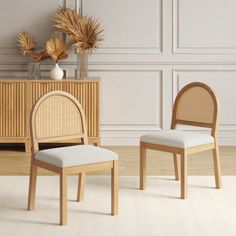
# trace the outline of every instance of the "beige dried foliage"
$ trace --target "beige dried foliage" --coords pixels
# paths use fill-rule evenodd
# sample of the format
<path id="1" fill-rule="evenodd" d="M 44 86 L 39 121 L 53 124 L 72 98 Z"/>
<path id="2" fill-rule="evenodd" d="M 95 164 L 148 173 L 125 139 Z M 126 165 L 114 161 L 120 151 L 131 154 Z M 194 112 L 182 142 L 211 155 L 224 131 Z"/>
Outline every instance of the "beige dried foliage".
<path id="1" fill-rule="evenodd" d="M 42 61 L 50 56 L 48 55 L 46 50 L 43 50 L 43 51 L 36 53 L 32 56 L 32 60 L 35 61 Z"/>
<path id="2" fill-rule="evenodd" d="M 74 33 L 78 31 L 78 28 L 81 17 L 76 11 L 69 8 L 61 7 L 60 7 L 56 13 L 55 16 L 55 21 L 57 24 L 55 25 L 60 31 L 65 33 L 71 36 L 71 35 L 76 34 Z"/>
<path id="3" fill-rule="evenodd" d="M 99 43 L 104 40 L 102 34 L 104 30 L 101 27 L 97 19 L 93 19 L 92 17 L 83 17 L 80 21 L 80 25 L 79 29 L 76 33 L 72 38 L 73 39 L 74 47 L 80 51 L 82 53 L 92 53 L 92 51 L 97 49 L 99 47 Z"/>
<path id="4" fill-rule="evenodd" d="M 62 60 L 66 58 L 67 58 L 68 54 L 67 50 L 68 50 L 67 46 L 63 39 L 59 38 L 52 38 L 47 41 L 46 46 L 47 53 L 53 60 L 57 62 L 58 60 Z"/>
<path id="5" fill-rule="evenodd" d="M 75 11 L 68 8 L 59 8 L 59 9 L 55 15 L 55 20 L 57 24 L 55 26 L 61 31 L 67 34 L 72 38 L 73 44 L 73 45 L 77 51 L 77 52 L 84 53 L 92 53 L 92 51 L 97 49 L 99 47 L 99 43 L 104 40 L 103 39 L 103 35 L 102 34 L 104 30 L 103 29 L 99 23 L 98 20 L 91 17 L 82 17 Z"/>
<path id="6" fill-rule="evenodd" d="M 32 54 L 35 49 L 36 45 L 33 39 L 30 34 L 25 31 L 20 33 L 17 39 L 18 43 L 18 46 L 21 52 L 24 56 L 27 55 Z"/>

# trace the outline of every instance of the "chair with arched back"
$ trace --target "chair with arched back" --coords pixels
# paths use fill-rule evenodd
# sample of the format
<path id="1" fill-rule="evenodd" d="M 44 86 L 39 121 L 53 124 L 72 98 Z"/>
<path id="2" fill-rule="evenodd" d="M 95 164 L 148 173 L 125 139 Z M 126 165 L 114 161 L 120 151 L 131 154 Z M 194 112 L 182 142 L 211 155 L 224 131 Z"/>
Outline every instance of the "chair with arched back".
<path id="1" fill-rule="evenodd" d="M 62 91 L 53 91 L 42 96 L 36 103 L 32 111 L 30 124 L 31 132 L 32 149 L 31 168 L 29 187 L 28 204 L 28 210 L 33 210 L 35 203 L 35 195 L 37 171 L 38 167 L 44 168 L 54 172 L 60 175 L 60 224 L 64 226 L 67 222 L 67 176 L 70 174 L 79 174 L 77 201 L 83 201 L 84 185 L 86 172 L 104 169 L 111 169 L 111 211 L 112 215 L 116 215 L 118 212 L 118 155 L 111 151 L 98 147 L 88 145 L 87 130 L 84 111 L 78 101 L 71 95 Z M 82 141 L 83 145 L 76 145 L 64 147 L 54 148 L 39 151 L 39 143 L 45 143 L 72 140 L 78 139 Z"/>
<path id="2" fill-rule="evenodd" d="M 216 96 L 210 87 L 205 84 L 199 82 L 195 82 L 187 85 L 181 89 L 175 100 L 172 117 L 171 130 L 164 131 L 166 130 L 145 134 L 140 139 L 140 189 L 145 189 L 146 185 L 146 150 L 150 149 L 173 153 L 175 176 L 176 180 L 179 180 L 178 159 L 177 154 L 181 156 L 180 174 L 181 186 L 181 198 L 184 199 L 187 197 L 187 176 L 188 154 L 196 153 L 207 150 L 212 150 L 214 167 L 215 180 L 216 188 L 221 188 L 221 178 L 219 156 L 219 152 L 217 136 L 218 118 L 218 104 Z M 201 127 L 210 128 L 211 134 L 199 131 L 195 131 L 177 130 L 177 125 L 187 125 Z"/>

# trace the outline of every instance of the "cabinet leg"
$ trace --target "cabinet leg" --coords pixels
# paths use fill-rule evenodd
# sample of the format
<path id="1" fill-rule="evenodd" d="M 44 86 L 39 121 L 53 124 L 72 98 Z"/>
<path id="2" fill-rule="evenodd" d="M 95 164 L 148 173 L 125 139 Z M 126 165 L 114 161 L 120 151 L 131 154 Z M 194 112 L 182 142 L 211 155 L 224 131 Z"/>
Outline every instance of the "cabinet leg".
<path id="1" fill-rule="evenodd" d="M 29 153 L 30 151 L 31 153 L 31 143 L 32 142 L 29 141 L 25 142 L 25 152 Z"/>

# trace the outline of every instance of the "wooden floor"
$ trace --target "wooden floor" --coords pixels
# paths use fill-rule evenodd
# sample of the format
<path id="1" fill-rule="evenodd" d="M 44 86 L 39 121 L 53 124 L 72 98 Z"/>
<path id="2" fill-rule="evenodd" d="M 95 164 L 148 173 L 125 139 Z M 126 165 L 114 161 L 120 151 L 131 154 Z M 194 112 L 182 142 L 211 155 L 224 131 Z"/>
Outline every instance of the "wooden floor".
<path id="1" fill-rule="evenodd" d="M 30 163 L 30 153 L 25 153 L 23 149 L 17 149 L 12 147 L 7 149 L 1 147 L 0 152 L 0 175 L 29 175 Z M 135 176 L 139 175 L 139 147 L 126 147 L 104 147 L 118 153 L 120 157 L 120 175 L 127 176 L 133 175 Z M 172 159 L 170 154 L 159 152 L 152 151 L 148 151 L 148 164 L 147 166 L 149 175 L 173 175 L 173 164 Z M 191 155 L 189 158 L 189 175 L 213 175 L 213 165 L 212 161 L 211 152 L 207 152 Z M 222 175 L 236 175 L 236 147 L 220 147 L 221 163 Z M 49 175 L 53 173 L 40 169 L 39 171 L 39 175 Z M 101 172 L 91 173 L 93 174 L 108 174 L 108 171 L 103 171 Z"/>

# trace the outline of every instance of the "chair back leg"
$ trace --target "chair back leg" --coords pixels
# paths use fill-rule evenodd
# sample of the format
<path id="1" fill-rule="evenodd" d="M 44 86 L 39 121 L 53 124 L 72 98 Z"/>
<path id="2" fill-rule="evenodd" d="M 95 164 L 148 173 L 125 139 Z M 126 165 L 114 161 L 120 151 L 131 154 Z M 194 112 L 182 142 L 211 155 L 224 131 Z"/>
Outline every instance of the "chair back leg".
<path id="1" fill-rule="evenodd" d="M 222 188 L 221 172 L 220 164 L 219 155 L 219 148 L 217 144 L 215 148 L 215 149 L 212 150 L 213 158 L 214 167 L 215 181 L 216 188 L 218 189 Z"/>
<path id="2" fill-rule="evenodd" d="M 118 194 L 119 176 L 118 171 L 119 165 L 119 161 L 113 161 L 113 166 L 111 170 L 111 214 L 113 215 L 117 215 L 118 213 Z"/>
<path id="3" fill-rule="evenodd" d="M 146 149 L 143 143 L 140 143 L 140 189 L 143 190 L 146 188 Z"/>
<path id="4" fill-rule="evenodd" d="M 181 154 L 181 199 L 186 199 L 187 197 L 187 181 L 188 165 L 188 158 L 186 153 L 184 149 L 183 152 Z"/>
<path id="5" fill-rule="evenodd" d="M 181 179 L 179 177 L 179 169 L 178 162 L 178 158 L 177 154 L 173 154 L 174 169 L 175 175 L 175 179 L 177 180 Z"/>
<path id="6" fill-rule="evenodd" d="M 84 171 L 83 173 L 79 173 L 78 182 L 78 187 L 77 196 L 77 200 L 78 202 L 82 202 L 84 198 L 84 194 L 85 182 L 86 174 Z"/>

